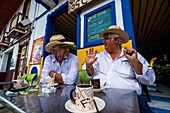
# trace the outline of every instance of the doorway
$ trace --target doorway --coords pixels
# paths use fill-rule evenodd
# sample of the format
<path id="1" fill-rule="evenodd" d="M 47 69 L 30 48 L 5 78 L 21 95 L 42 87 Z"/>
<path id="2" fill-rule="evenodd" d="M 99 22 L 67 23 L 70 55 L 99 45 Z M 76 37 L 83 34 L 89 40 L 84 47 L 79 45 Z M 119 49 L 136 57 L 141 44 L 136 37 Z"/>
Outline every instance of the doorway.
<path id="1" fill-rule="evenodd" d="M 50 41 L 50 37 L 53 35 L 57 34 L 61 34 L 65 36 L 65 38 L 69 41 L 71 41 L 75 43 L 75 45 L 72 46 L 74 47 L 70 47 L 70 52 L 74 54 L 76 54 L 76 41 L 77 37 L 76 38 L 77 30 L 77 12 L 76 12 L 69 14 L 68 13 L 68 2 L 66 2 L 62 5 L 52 13 L 53 14 L 48 15 L 47 20 L 46 29 L 44 39 L 44 43 L 43 48 L 45 48 L 46 44 Z M 44 58 L 51 53 L 47 53 L 44 49 L 43 54 L 43 56 Z"/>
<path id="2" fill-rule="evenodd" d="M 13 52 L 11 52 L 9 53 L 8 54 L 7 66 L 6 71 L 6 76 L 5 81 L 10 81 L 12 76 L 11 75 L 10 69 L 11 65 L 12 56 Z"/>
<path id="3" fill-rule="evenodd" d="M 56 18 L 54 21 L 54 34 L 60 34 L 64 35 L 67 40 L 70 41 L 74 42 L 75 44 L 76 45 L 76 40 L 77 36 L 76 38 L 77 23 L 77 19 L 76 16 L 77 18 L 77 13 L 75 12 L 71 14 L 69 14 L 66 12 Z M 74 46 L 74 47 L 70 47 L 70 52 L 74 54 L 76 54 L 76 48 L 74 48 L 77 46 Z"/>

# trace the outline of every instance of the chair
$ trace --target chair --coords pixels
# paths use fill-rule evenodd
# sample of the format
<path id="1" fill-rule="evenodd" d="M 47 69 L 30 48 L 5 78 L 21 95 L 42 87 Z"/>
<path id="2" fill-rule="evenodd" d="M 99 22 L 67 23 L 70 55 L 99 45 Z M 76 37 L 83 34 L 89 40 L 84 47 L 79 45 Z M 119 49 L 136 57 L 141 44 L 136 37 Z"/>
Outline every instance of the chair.
<path id="1" fill-rule="evenodd" d="M 150 96 L 147 88 L 147 85 L 141 84 L 142 89 L 142 93 L 143 91 L 146 95 L 148 103 L 149 102 L 151 102 Z"/>
<path id="2" fill-rule="evenodd" d="M 84 83 L 89 84 L 90 83 L 90 79 L 87 74 L 86 70 L 79 70 L 79 75 L 80 83 L 83 84 Z"/>
<path id="3" fill-rule="evenodd" d="M 29 86 L 33 86 L 33 82 L 36 80 L 37 76 L 37 74 L 26 74 L 21 77 L 22 80 L 26 80 L 27 81 Z"/>
<path id="4" fill-rule="evenodd" d="M 26 80 L 26 79 L 28 75 L 29 74 L 24 74 L 21 78 L 22 80 Z"/>
<path id="5" fill-rule="evenodd" d="M 157 57 L 155 57 L 151 59 L 150 62 L 150 66 L 153 67 L 154 65 L 153 66 L 154 63 L 157 59 Z"/>
<path id="6" fill-rule="evenodd" d="M 147 85 L 141 84 L 142 90 L 146 95 L 148 103 L 149 102 L 151 102 L 150 96 L 148 90 Z M 153 66 L 154 62 L 157 60 L 157 57 L 153 57 L 155 58 L 152 58 L 150 62 L 150 66 L 153 67 L 154 65 Z"/>
<path id="7" fill-rule="evenodd" d="M 21 77 L 22 80 L 26 80 L 28 82 L 29 86 L 33 86 L 33 83 L 37 78 L 38 69 L 35 67 L 34 66 L 31 70 L 30 74 L 26 74 Z"/>
<path id="8" fill-rule="evenodd" d="M 149 102 L 151 102 L 150 96 L 148 90 L 147 85 L 141 84 L 142 89 L 145 94 L 146 94 L 147 100 Z M 150 66 L 153 67 L 154 65 L 153 66 L 154 63 L 157 59 L 157 57 L 153 57 L 155 58 L 152 58 L 150 62 Z"/>
<path id="9" fill-rule="evenodd" d="M 36 80 L 37 76 L 37 74 L 28 74 L 28 75 L 25 80 L 29 83 L 30 86 L 33 86 L 33 82 Z"/>

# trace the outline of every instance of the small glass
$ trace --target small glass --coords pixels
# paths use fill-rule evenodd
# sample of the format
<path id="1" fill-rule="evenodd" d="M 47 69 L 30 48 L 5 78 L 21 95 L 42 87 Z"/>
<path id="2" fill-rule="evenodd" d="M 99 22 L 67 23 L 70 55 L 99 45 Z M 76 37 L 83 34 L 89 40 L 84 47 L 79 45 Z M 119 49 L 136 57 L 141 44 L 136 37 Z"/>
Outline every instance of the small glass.
<path id="1" fill-rule="evenodd" d="M 44 84 L 42 87 L 42 92 L 47 93 L 52 93 L 56 92 L 56 88 L 54 86 L 54 78 L 48 78 L 47 80 L 47 84 Z"/>

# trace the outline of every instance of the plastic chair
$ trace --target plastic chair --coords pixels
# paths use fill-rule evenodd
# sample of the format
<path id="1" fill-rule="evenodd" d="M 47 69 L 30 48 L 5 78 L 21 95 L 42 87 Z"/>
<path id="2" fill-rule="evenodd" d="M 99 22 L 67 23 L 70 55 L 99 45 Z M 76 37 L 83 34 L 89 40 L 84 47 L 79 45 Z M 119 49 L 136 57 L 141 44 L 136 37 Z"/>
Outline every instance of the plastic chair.
<path id="1" fill-rule="evenodd" d="M 157 57 L 155 57 L 151 59 L 150 62 L 150 66 L 153 67 L 154 65 L 153 66 L 154 63 L 157 59 Z"/>
<path id="2" fill-rule="evenodd" d="M 146 95 L 148 103 L 149 102 L 151 102 L 150 96 L 148 90 L 147 85 L 141 84 L 142 90 Z"/>
<path id="3" fill-rule="evenodd" d="M 26 79 L 28 75 L 29 74 L 24 74 L 21 78 L 22 80 L 26 80 Z"/>
<path id="4" fill-rule="evenodd" d="M 148 85 L 141 84 L 143 92 L 146 94 L 147 100 L 148 102 L 152 102 L 151 101 L 149 93 L 147 86 Z M 155 58 L 152 58 L 150 62 L 150 66 L 153 67 L 154 65 L 153 66 L 154 63 L 157 59 L 157 57 L 153 57 Z"/>
<path id="5" fill-rule="evenodd" d="M 87 74 L 86 70 L 79 70 L 79 77 L 81 85 L 83 83 L 89 84 L 90 83 L 90 79 Z"/>
<path id="6" fill-rule="evenodd" d="M 28 74 L 25 80 L 29 83 L 30 86 L 33 86 L 33 81 L 35 81 L 37 77 L 37 74 Z"/>
<path id="7" fill-rule="evenodd" d="M 33 86 L 33 82 L 37 79 L 37 75 L 38 71 L 37 67 L 33 67 L 31 70 L 30 74 L 26 74 L 21 77 L 22 80 L 26 80 L 28 82 L 29 86 Z"/>

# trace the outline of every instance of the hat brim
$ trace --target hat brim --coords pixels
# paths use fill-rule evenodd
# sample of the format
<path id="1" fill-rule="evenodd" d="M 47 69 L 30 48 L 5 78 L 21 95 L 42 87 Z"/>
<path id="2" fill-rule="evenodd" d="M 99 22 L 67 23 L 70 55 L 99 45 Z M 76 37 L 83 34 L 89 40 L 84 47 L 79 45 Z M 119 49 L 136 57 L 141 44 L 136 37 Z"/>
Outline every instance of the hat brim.
<path id="1" fill-rule="evenodd" d="M 109 33 L 118 34 L 122 39 L 123 44 L 124 43 L 128 42 L 129 38 L 128 34 L 124 31 L 120 29 L 108 29 L 104 31 L 99 34 L 100 37 L 104 37 L 104 34 Z"/>
<path id="2" fill-rule="evenodd" d="M 73 45 L 75 43 L 73 42 L 67 42 L 69 41 L 65 42 L 61 42 L 55 41 L 54 42 L 50 42 L 45 46 L 45 50 L 48 52 L 52 52 L 51 49 L 52 47 L 57 45 L 68 44 Z"/>

